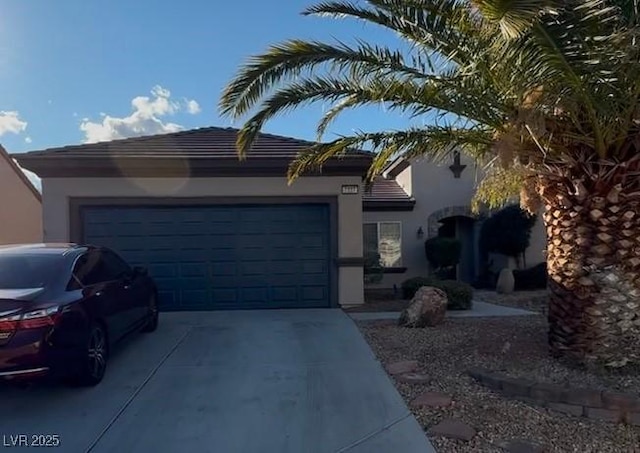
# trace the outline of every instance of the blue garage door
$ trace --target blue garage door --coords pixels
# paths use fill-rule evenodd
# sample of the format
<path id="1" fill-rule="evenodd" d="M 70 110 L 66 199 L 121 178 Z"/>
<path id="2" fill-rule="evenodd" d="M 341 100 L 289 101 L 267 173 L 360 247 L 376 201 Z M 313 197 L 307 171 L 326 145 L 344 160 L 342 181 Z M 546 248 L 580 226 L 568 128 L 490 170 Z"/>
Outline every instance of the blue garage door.
<path id="1" fill-rule="evenodd" d="M 122 207 L 82 207 L 84 242 L 109 247 L 119 252 L 130 264 L 145 266 L 156 281 L 159 289 L 160 309 L 166 310 L 261 309 L 265 308 L 326 307 L 330 306 L 330 236 L 329 209 L 327 205 L 318 204 L 284 205 L 230 205 L 163 207 L 148 206 Z"/>

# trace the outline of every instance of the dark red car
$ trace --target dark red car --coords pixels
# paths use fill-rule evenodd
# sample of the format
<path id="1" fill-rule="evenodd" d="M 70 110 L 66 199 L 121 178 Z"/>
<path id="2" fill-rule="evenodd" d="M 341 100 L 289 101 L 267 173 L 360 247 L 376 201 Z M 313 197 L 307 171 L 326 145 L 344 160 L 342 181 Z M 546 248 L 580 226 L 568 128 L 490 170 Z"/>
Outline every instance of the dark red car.
<path id="1" fill-rule="evenodd" d="M 0 247 L 0 378 L 11 379 L 47 375 L 68 378 L 82 385 L 95 385 L 101 381 L 105 373 L 110 349 L 117 342 L 129 334 L 138 331 L 154 331 L 158 325 L 157 294 L 155 284 L 143 268 L 132 268 L 114 252 L 105 248 L 67 244 L 38 244 Z"/>

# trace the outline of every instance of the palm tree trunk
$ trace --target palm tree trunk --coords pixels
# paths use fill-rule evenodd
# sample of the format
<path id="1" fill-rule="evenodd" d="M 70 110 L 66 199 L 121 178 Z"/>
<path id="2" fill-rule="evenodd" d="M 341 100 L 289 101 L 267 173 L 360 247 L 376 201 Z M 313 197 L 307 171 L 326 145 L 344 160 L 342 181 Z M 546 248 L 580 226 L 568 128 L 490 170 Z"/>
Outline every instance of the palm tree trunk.
<path id="1" fill-rule="evenodd" d="M 553 355 L 574 359 L 583 364 L 598 364 L 610 366 L 620 366 L 640 361 L 640 204 L 636 194 L 626 193 L 624 181 L 638 176 L 624 177 L 625 167 L 618 166 L 618 177 L 607 179 L 609 183 L 601 184 L 603 180 L 576 181 L 564 176 L 541 182 L 539 187 L 545 206 L 544 216 L 548 240 L 547 256 L 549 277 L 550 301 L 548 317 L 549 321 L 549 344 Z"/>

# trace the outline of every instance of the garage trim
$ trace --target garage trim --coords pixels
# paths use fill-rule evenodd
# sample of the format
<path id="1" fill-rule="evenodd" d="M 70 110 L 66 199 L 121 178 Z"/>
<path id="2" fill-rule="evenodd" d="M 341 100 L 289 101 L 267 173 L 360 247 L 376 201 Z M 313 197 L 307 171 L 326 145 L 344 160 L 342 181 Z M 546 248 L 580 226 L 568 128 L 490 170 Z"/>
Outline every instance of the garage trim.
<path id="1" fill-rule="evenodd" d="M 87 207 L 133 207 L 138 206 L 169 207 L 221 205 L 250 205 L 305 204 L 323 204 L 329 206 L 329 239 L 330 243 L 329 274 L 330 296 L 329 304 L 331 308 L 339 308 L 338 265 L 338 197 L 324 196 L 320 197 L 302 196 L 292 197 L 183 197 L 169 198 L 147 197 L 69 197 L 69 237 L 72 242 L 82 243 L 84 237 L 82 208 Z"/>

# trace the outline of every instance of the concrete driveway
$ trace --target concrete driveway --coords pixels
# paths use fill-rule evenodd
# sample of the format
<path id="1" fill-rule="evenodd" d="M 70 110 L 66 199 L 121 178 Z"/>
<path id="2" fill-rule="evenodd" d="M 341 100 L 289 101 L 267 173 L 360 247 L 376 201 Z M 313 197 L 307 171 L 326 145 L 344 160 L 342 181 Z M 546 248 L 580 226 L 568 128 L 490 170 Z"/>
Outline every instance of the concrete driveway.
<path id="1" fill-rule="evenodd" d="M 161 326 L 157 332 L 134 337 L 113 355 L 106 378 L 97 388 L 77 389 L 51 385 L 39 385 L 24 389 L 0 385 L 0 448 L 18 434 L 59 434 L 61 445 L 56 451 L 75 452 L 167 452 L 190 451 L 224 453 L 259 452 L 296 453 L 305 452 L 422 453 L 434 451 L 415 420 L 352 321 L 339 310 L 283 310 L 279 311 L 260 311 L 168 313 L 161 316 Z"/>

